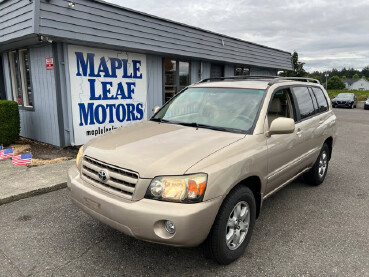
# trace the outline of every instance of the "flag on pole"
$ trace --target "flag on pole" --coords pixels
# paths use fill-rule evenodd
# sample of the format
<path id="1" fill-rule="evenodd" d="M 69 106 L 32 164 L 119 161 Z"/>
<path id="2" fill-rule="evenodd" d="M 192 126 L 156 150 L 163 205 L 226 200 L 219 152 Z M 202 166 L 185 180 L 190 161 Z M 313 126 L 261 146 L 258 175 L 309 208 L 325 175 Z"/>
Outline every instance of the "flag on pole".
<path id="1" fill-rule="evenodd" d="M 0 160 L 2 160 L 10 158 L 14 157 L 13 156 L 13 149 L 11 148 L 6 148 L 8 149 L 0 150 Z"/>
<path id="2" fill-rule="evenodd" d="M 32 153 L 27 153 L 23 154 L 15 155 L 12 157 L 12 163 L 16 165 L 23 165 L 30 164 L 32 163 L 31 154 Z"/>

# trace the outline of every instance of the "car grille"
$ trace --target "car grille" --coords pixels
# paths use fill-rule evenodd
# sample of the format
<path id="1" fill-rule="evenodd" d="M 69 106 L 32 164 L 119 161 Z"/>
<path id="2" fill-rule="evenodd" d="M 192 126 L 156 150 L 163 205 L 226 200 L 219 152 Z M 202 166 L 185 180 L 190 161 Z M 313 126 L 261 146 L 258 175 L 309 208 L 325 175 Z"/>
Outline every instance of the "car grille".
<path id="1" fill-rule="evenodd" d="M 82 178 L 93 185 L 105 190 L 116 195 L 123 197 L 127 199 L 132 199 L 132 196 L 139 178 L 139 174 L 135 172 L 105 163 L 95 159 L 88 156 L 84 156 L 82 163 Z M 99 174 L 101 171 L 105 172 L 107 178 L 104 180 L 100 179 Z"/>

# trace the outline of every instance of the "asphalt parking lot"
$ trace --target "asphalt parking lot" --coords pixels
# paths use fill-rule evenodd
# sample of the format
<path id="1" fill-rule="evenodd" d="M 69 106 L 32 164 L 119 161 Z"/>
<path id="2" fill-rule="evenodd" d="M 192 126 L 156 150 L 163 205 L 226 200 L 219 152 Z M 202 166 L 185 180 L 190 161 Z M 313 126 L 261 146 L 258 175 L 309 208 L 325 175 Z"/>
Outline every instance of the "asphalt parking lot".
<path id="1" fill-rule="evenodd" d="M 261 217 L 257 220 L 253 236 L 245 254 L 237 261 L 228 266 L 220 266 L 205 258 L 200 247 L 191 249 L 175 248 L 157 245 L 130 238 L 91 218 L 72 205 L 65 189 L 0 206 L 0 276 L 130 276 L 134 275 L 171 276 L 293 276 L 369 276 L 369 112 L 361 109 L 335 109 L 338 120 L 338 138 L 333 154 L 326 181 L 320 187 L 310 187 L 301 180 L 295 181 L 264 202 Z"/>

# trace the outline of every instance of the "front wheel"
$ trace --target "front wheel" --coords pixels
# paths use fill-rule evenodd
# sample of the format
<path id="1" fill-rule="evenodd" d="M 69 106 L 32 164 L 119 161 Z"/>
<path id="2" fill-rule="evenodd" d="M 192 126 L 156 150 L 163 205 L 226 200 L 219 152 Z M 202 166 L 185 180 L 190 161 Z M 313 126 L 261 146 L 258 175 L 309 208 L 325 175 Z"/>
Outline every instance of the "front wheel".
<path id="1" fill-rule="evenodd" d="M 316 186 L 322 184 L 326 176 L 328 169 L 329 161 L 329 157 L 330 153 L 328 145 L 325 142 L 318 157 L 314 165 L 310 170 L 310 171 L 305 174 L 305 176 L 308 182 L 312 185 Z"/>
<path id="2" fill-rule="evenodd" d="M 256 205 L 254 196 L 252 192 L 248 187 L 238 186 L 232 190 L 225 200 L 220 208 L 209 235 L 204 244 L 205 250 L 205 254 L 220 264 L 227 265 L 239 258 L 244 252 L 250 240 L 255 222 L 256 216 Z"/>

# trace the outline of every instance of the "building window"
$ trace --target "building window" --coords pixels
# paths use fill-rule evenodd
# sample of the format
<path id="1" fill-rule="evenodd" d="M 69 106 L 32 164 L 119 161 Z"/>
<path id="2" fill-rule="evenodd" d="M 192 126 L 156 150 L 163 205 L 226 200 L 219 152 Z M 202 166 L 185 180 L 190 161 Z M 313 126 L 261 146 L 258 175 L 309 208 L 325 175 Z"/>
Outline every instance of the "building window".
<path id="1" fill-rule="evenodd" d="M 176 94 L 190 84 L 190 66 L 189 62 L 167 59 L 167 57 L 164 61 L 164 97 L 166 102 Z"/>
<path id="2" fill-rule="evenodd" d="M 22 49 L 17 51 L 12 51 L 8 53 L 11 79 L 12 92 L 13 100 L 17 102 L 19 106 L 29 108 L 33 108 L 33 96 L 32 91 L 30 71 L 29 54 L 27 49 Z"/>
<path id="3" fill-rule="evenodd" d="M 234 75 L 237 76 L 246 76 L 250 75 L 250 69 L 246 67 L 238 66 L 236 66 L 235 69 Z"/>
<path id="4" fill-rule="evenodd" d="M 224 77 L 224 66 L 219 64 L 211 64 L 210 77 L 211 78 L 219 78 Z"/>

